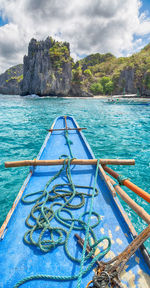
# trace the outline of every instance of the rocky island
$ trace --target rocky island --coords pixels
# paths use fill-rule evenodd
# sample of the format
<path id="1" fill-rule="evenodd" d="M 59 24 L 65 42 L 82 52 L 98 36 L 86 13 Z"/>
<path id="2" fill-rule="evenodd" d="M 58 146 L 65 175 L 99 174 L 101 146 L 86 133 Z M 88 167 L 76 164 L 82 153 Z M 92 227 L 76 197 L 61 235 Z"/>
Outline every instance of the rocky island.
<path id="1" fill-rule="evenodd" d="M 73 60 L 70 56 L 69 44 L 65 42 L 66 43 L 55 42 L 50 36 L 44 41 L 39 41 L 39 42 L 34 39 L 30 41 L 28 49 L 28 56 L 24 56 L 23 75 L 23 80 L 21 84 L 21 95 L 36 94 L 40 96 L 51 95 L 65 96 L 69 93 L 71 85 L 72 75 L 72 66 Z"/>
<path id="2" fill-rule="evenodd" d="M 19 65 L 14 66 L 5 71 L 4 73 L 0 75 L 0 93 L 3 94 L 7 94 L 14 95 L 19 94 L 21 93 L 20 84 L 21 80 L 22 82 L 23 76 L 23 64 L 19 64 Z"/>
<path id="3" fill-rule="evenodd" d="M 0 93 L 15 95 L 15 94 L 24 95 L 36 94 L 40 96 L 70 96 L 91 97 L 94 95 L 125 94 L 134 94 L 138 93 L 143 96 L 150 96 L 150 44 L 149 44 L 139 52 L 129 57 L 123 57 L 117 58 L 110 53 L 102 54 L 98 53 L 90 55 L 80 60 L 75 63 L 73 59 L 70 55 L 70 50 L 69 43 L 56 41 L 49 36 L 45 41 L 38 41 L 35 39 L 31 39 L 28 48 L 28 55 L 24 56 L 23 63 L 9 69 L 4 73 L 0 75 Z"/>

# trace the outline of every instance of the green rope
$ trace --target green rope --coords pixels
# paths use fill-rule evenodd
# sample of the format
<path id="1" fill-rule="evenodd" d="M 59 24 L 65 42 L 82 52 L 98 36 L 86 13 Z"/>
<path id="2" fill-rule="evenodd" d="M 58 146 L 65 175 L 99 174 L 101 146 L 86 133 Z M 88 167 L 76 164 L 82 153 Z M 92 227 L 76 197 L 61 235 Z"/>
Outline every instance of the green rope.
<path id="1" fill-rule="evenodd" d="M 61 224 L 71 229 L 68 233 L 69 234 L 71 233 L 72 229 L 77 230 L 84 230 L 86 224 L 81 220 L 85 215 L 85 213 L 80 216 L 80 219 L 74 219 L 72 213 L 67 209 L 78 209 L 84 206 L 85 202 L 85 197 L 92 197 L 92 195 L 84 192 L 78 192 L 76 189 L 82 188 L 92 190 L 93 188 L 89 186 L 85 186 L 75 185 L 72 182 L 70 168 L 68 172 L 68 167 L 70 167 L 70 163 L 71 159 L 69 158 L 66 171 L 68 183 L 54 185 L 52 189 L 48 191 L 49 186 L 61 173 L 66 168 L 64 164 L 60 171 L 49 180 L 45 186 L 43 191 L 34 192 L 24 196 L 21 200 L 26 204 L 35 203 L 31 210 L 31 211 L 26 220 L 26 224 L 30 229 L 25 233 L 24 238 L 25 243 L 29 245 L 34 245 L 40 248 L 43 252 L 47 252 L 51 250 L 55 245 L 64 245 L 63 237 L 63 233 L 67 235 L 66 229 L 51 226 L 50 223 L 54 217 L 60 224 Z M 47 229 L 51 232 L 51 236 L 53 239 L 53 233 L 56 231 L 59 236 L 58 240 L 49 241 L 49 242 L 42 239 L 44 234 Z M 42 230 L 37 241 L 33 240 L 33 233 L 38 230 Z M 90 227 L 93 228 L 100 223 L 100 216 L 94 212 L 93 214 L 97 219 L 97 223 Z M 59 214 L 63 211 L 68 213 L 71 218 L 64 218 Z M 71 201 L 76 198 L 76 197 L 80 199 L 80 204 L 71 204 Z M 27 200 L 29 197 L 42 194 L 35 199 L 31 201 Z M 54 201 L 60 199 L 64 199 L 64 204 L 59 203 Z M 30 218 L 34 220 L 36 224 L 32 225 L 29 222 Z M 61 207 L 54 212 L 54 206 L 58 205 Z M 98 195 L 98 191 L 99 190 L 95 189 L 94 197 Z M 52 203 L 49 208 L 47 207 L 49 202 Z M 38 217 L 35 216 L 36 212 L 39 212 Z M 70 190 L 64 189 L 64 187 L 67 188 L 67 185 Z M 44 200 L 40 202 L 41 198 L 45 198 Z M 75 224 L 76 221 L 80 226 Z M 93 234 L 93 231 L 90 232 Z M 66 252 L 67 254 L 67 247 Z"/>
<path id="2" fill-rule="evenodd" d="M 97 178 L 99 165 L 99 159 L 97 162 L 96 172 L 94 181 L 94 185 L 93 190 L 91 202 L 89 211 L 89 215 L 87 224 L 86 228 L 85 239 L 83 247 L 83 250 L 81 262 L 79 275 L 77 284 L 77 288 L 80 288 L 81 283 L 82 279 L 83 271 L 83 265 L 84 265 L 86 249 L 89 235 L 90 221 L 91 219 L 93 206 L 94 198 L 95 191 Z"/>
<path id="3" fill-rule="evenodd" d="M 69 139 L 68 134 L 68 130 L 65 130 L 64 134 L 65 136 L 66 142 L 68 146 L 70 154 L 70 157 L 73 158 L 72 150 L 71 149 L 71 145 L 74 143 Z"/>
<path id="4" fill-rule="evenodd" d="M 66 158 L 63 165 L 59 171 L 53 176 L 50 179 L 46 184 L 43 190 L 31 193 L 23 197 L 22 200 L 25 204 L 31 204 L 35 203 L 31 210 L 31 211 L 26 220 L 26 224 L 29 228 L 23 237 L 26 244 L 35 246 L 43 252 L 46 253 L 55 248 L 61 245 L 64 245 L 65 252 L 70 260 L 80 264 L 80 269 L 79 273 L 73 276 L 38 275 L 35 275 L 25 278 L 16 284 L 14 288 L 18 288 L 23 284 L 29 281 L 39 279 L 61 281 L 69 281 L 78 279 L 78 288 L 80 287 L 82 278 L 93 266 L 98 259 L 106 254 L 110 250 L 111 242 L 109 237 L 103 237 L 98 240 L 93 230 L 100 222 L 100 215 L 92 210 L 94 198 L 98 195 L 98 191 L 96 188 L 96 184 L 98 172 L 99 161 L 98 160 L 94 182 L 94 187 L 87 186 L 75 185 L 72 180 L 70 165 L 72 160 L 65 155 L 63 155 L 59 158 Z M 70 236 L 73 230 L 84 231 L 85 235 L 85 240 L 83 249 L 81 259 L 76 258 L 71 255 L 68 248 Z M 91 198 L 91 200 L 89 212 L 82 213 L 79 218 L 75 218 L 70 210 L 76 210 L 82 208 L 85 203 L 85 198 Z M 98 244 L 106 239 L 108 242 L 107 248 L 94 257 L 84 270 L 84 262 L 94 255 Z M 56 184 L 50 190 L 50 185 L 64 172 L 66 173 L 67 183 L 63 184 Z M 68 138 L 68 130 L 65 134 L 66 141 L 70 152 L 72 158 L 71 142 Z M 96 224 L 90 225 L 90 220 L 92 215 L 96 216 L 97 220 Z M 86 256 L 86 246 L 88 242 L 92 250 Z M 50 234 L 50 239 L 44 240 L 44 235 L 48 230 Z M 54 220 L 62 226 L 60 227 L 51 225 L 52 220 Z M 38 229 L 39 233 L 39 237 L 35 242 L 34 235 Z M 80 203 L 76 204 L 73 204 L 73 199 L 80 199 Z M 82 220 L 85 215 L 88 215 L 88 223 Z M 31 225 L 29 221 L 31 218 L 35 223 Z M 91 245 L 91 237 L 93 240 L 95 244 Z M 62 216 L 62 212 L 65 212 L 66 217 Z M 87 192 L 92 189 L 92 194 Z M 29 199 L 34 196 L 34 201 Z M 56 200 L 62 200 L 63 204 L 59 201 Z M 83 188 L 81 193 L 79 189 Z M 59 207 L 57 210 L 55 206 Z"/>
<path id="5" fill-rule="evenodd" d="M 73 276 L 64 276 L 46 275 L 35 275 L 27 277 L 18 282 L 14 287 L 14 288 L 18 288 L 19 287 L 25 283 L 34 280 L 44 280 L 61 281 L 70 281 L 78 279 L 79 275 L 77 274 Z M 101 238 L 101 241 L 99 240 L 96 245 L 97 245 L 102 241 L 106 239 L 108 240 L 108 246 L 105 251 L 104 251 L 100 253 L 96 256 L 94 258 L 84 271 L 83 270 L 82 276 L 85 276 L 92 268 L 95 263 L 99 258 L 104 256 L 109 252 L 111 243 L 110 238 L 106 237 L 102 237 L 104 238 Z M 92 255 L 91 253 L 90 251 L 90 255 Z"/>

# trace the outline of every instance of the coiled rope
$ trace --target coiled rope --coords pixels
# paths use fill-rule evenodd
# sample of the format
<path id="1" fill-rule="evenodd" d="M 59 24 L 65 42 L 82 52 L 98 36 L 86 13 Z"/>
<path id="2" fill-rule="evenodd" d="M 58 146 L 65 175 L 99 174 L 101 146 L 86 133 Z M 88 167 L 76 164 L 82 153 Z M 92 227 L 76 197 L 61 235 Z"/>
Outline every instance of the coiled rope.
<path id="1" fill-rule="evenodd" d="M 14 288 L 18 288 L 25 283 L 32 280 L 37 280 L 67 281 L 78 279 L 77 287 L 80 288 L 82 278 L 93 266 L 98 259 L 108 253 L 110 249 L 111 242 L 109 237 L 103 237 L 98 240 L 93 230 L 100 222 L 100 215 L 93 211 L 93 205 L 94 197 L 98 196 L 98 191 L 96 188 L 97 177 L 98 173 L 99 161 L 97 163 L 96 172 L 94 180 L 94 187 L 87 186 L 75 185 L 72 180 L 70 164 L 72 159 L 65 155 L 63 155 L 59 158 L 67 157 L 62 167 L 46 184 L 43 190 L 25 195 L 21 200 L 26 204 L 35 203 L 31 210 L 31 211 L 26 220 L 26 224 L 30 229 L 25 233 L 24 238 L 25 243 L 29 245 L 33 245 L 40 249 L 42 252 L 46 253 L 55 248 L 61 245 L 64 245 L 65 252 L 70 260 L 80 264 L 80 270 L 78 274 L 71 276 L 40 275 L 34 275 L 23 279 L 16 284 Z M 81 259 L 77 259 L 70 254 L 68 246 L 70 235 L 73 230 L 84 231 L 85 239 Z M 106 239 L 108 242 L 107 248 L 94 257 L 90 263 L 84 269 L 84 262 L 90 258 L 95 252 L 98 244 Z M 91 200 L 89 212 L 82 213 L 79 218 L 74 218 L 73 214 L 71 210 L 79 209 L 85 205 L 85 198 L 91 198 Z M 67 183 L 63 184 L 56 184 L 50 189 L 51 183 L 59 177 L 65 170 Z M 65 133 L 66 142 L 68 146 L 71 155 L 72 157 L 71 142 L 68 138 L 68 134 Z M 90 220 L 92 215 L 97 217 L 97 222 L 90 226 Z M 91 246 L 91 251 L 85 256 L 87 243 Z M 48 230 L 50 234 L 50 239 L 44 240 L 44 235 Z M 36 242 L 33 236 L 36 231 L 40 232 Z M 52 226 L 51 221 L 54 220 L 62 226 Z M 81 203 L 77 204 L 72 204 L 73 200 L 79 198 Z M 87 224 L 83 219 L 85 215 L 88 215 L 88 219 Z M 69 217 L 63 217 L 61 212 L 65 212 Z M 33 226 L 29 222 L 29 219 L 35 220 Z M 32 196 L 37 197 L 33 200 L 29 200 Z M 85 191 L 93 190 L 91 194 Z M 95 244 L 91 245 L 91 237 L 94 243 Z M 58 200 L 63 200 L 63 203 L 56 201 Z M 59 206 L 59 208 L 54 210 L 55 206 Z M 82 189 L 83 192 L 79 192 L 78 189 Z"/>

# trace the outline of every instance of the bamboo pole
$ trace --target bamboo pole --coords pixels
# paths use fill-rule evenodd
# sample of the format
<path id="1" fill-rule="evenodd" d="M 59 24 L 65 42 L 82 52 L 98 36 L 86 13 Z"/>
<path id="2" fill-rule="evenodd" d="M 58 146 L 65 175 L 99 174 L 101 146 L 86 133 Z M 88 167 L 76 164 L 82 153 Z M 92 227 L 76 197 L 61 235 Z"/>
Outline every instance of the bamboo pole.
<path id="1" fill-rule="evenodd" d="M 150 203 L 150 194 L 145 191 L 137 186 L 127 179 L 123 180 L 122 179 L 122 184 L 127 187 L 138 195 L 149 203 Z M 116 179 L 118 179 L 118 178 L 120 175 L 116 172 L 110 168 L 104 165 L 103 164 L 103 169 L 112 176 Z"/>
<path id="2" fill-rule="evenodd" d="M 130 206 L 130 208 L 134 210 L 138 215 L 140 217 L 148 224 L 150 224 L 150 216 L 144 209 L 128 196 L 128 194 L 118 185 L 120 184 L 116 185 L 115 185 L 114 190 L 115 188 L 116 193 L 118 193 L 123 200 Z M 108 178 L 112 185 L 117 184 L 116 183 L 111 177 L 107 175 Z"/>
<path id="3" fill-rule="evenodd" d="M 48 160 L 38 160 L 34 159 L 36 160 L 26 160 L 10 162 L 5 162 L 5 166 L 6 168 L 10 167 L 14 167 L 31 166 L 48 166 L 63 165 L 65 160 L 67 164 L 68 160 L 66 159 Z M 122 159 L 100 159 L 100 164 L 103 165 L 109 164 L 114 165 L 133 165 L 135 164 L 135 160 L 133 159 L 126 160 Z M 71 162 L 72 165 L 96 165 L 98 160 L 96 159 L 72 159 Z"/>
<path id="4" fill-rule="evenodd" d="M 57 129 L 58 128 L 54 129 L 50 128 L 52 129 L 48 129 L 46 130 L 50 132 L 57 131 L 72 130 L 76 130 L 80 131 L 88 128 L 79 127 L 75 128 L 68 128 L 67 121 L 67 116 L 64 116 L 65 124 L 65 128 L 59 128 Z"/>
<path id="5" fill-rule="evenodd" d="M 57 131 L 61 131 L 70 130 L 68 131 L 73 130 L 77 130 L 78 131 L 88 129 L 84 127 L 80 127 L 78 128 L 62 128 L 58 129 L 60 128 L 56 129 L 48 129 L 46 130 L 50 132 Z"/>

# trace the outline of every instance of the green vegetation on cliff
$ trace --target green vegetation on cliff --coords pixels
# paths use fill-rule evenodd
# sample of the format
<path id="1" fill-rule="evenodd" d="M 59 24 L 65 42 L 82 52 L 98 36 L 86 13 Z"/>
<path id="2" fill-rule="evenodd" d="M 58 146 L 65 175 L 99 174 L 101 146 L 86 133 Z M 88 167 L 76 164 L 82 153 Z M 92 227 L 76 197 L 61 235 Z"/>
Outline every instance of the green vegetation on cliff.
<path id="1" fill-rule="evenodd" d="M 113 92 L 114 88 L 114 84 L 110 77 L 106 76 L 100 77 L 98 81 L 91 84 L 90 88 L 91 92 L 95 95 L 100 94 L 111 94 Z"/>
<path id="2" fill-rule="evenodd" d="M 105 95 L 113 93 L 119 94 L 120 92 L 122 95 L 124 90 L 127 93 L 137 93 L 138 90 L 140 94 L 147 93 L 150 89 L 150 43 L 145 48 L 129 57 L 123 57 L 117 58 L 110 53 L 104 54 L 100 54 L 98 53 L 90 55 L 80 60 L 74 65 L 73 72 L 73 81 L 77 81 L 81 83 L 85 82 L 87 86 L 87 89 L 95 95 L 99 94 L 103 94 Z"/>
<path id="3" fill-rule="evenodd" d="M 7 83 L 12 80 L 16 80 L 18 83 L 23 80 L 23 74 L 22 74 L 18 76 L 13 76 L 6 80 Z"/>
<path id="4" fill-rule="evenodd" d="M 53 41 L 53 46 L 49 49 L 49 53 L 53 64 L 53 68 L 57 69 L 59 71 L 57 72 L 62 72 L 62 67 L 64 63 L 69 63 L 71 61 L 72 63 L 73 59 L 70 56 L 70 52 L 69 48 L 67 44 L 62 42 L 57 42 Z"/>

